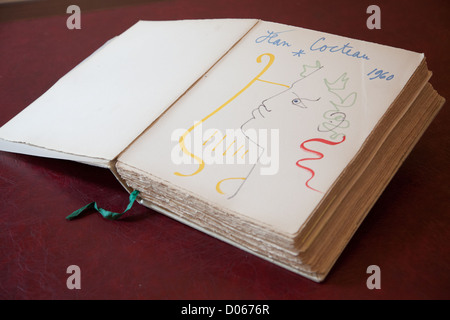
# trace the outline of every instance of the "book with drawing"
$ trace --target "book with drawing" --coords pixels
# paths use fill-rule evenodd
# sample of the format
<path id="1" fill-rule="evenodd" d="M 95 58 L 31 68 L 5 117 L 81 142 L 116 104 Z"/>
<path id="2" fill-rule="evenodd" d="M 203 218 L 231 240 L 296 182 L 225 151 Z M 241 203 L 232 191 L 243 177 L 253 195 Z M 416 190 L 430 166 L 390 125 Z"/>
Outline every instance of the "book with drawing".
<path id="1" fill-rule="evenodd" d="M 0 129 L 0 150 L 76 161 L 110 169 L 128 192 L 139 191 L 138 202 L 213 236 L 318 282 L 323 280 L 366 215 L 398 168 L 444 103 L 428 81 L 431 75 L 423 54 L 287 25 L 252 19 L 215 19 L 211 20 L 140 21 L 122 34 L 110 40 L 61 79 L 39 98 Z"/>

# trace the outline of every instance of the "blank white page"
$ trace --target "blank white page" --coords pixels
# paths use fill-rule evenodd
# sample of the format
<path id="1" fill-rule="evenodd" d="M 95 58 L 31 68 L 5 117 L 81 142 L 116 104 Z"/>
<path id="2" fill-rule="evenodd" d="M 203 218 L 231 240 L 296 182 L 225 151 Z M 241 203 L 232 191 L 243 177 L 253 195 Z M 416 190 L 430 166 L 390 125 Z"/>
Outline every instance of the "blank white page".
<path id="1" fill-rule="evenodd" d="M 97 159 L 97 162 L 112 160 L 124 149 L 238 41 L 258 20 L 249 20 L 219 19 L 212 20 L 141 21 L 107 43 L 63 77 L 38 99 L 0 129 L 0 149 L 12 152 L 11 143 L 18 143 L 33 148 L 33 155 L 39 155 L 39 147 L 49 151 L 56 157 L 63 153 L 73 155 L 75 160 L 79 156 Z M 27 148 L 15 148 L 22 153 L 27 153 Z M 42 156 L 46 156 L 50 152 L 43 152 Z"/>

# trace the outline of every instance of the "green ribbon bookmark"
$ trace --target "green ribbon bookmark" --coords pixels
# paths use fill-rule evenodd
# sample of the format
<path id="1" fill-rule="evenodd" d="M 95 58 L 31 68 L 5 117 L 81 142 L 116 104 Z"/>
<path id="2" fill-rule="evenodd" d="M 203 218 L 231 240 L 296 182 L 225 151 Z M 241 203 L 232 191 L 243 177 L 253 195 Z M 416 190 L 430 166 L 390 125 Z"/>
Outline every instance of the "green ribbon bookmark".
<path id="1" fill-rule="evenodd" d="M 77 217 L 83 212 L 90 209 L 94 209 L 100 213 L 103 217 L 109 220 L 115 220 L 119 218 L 128 211 L 130 210 L 139 193 L 139 190 L 135 190 L 130 194 L 129 199 L 129 203 L 124 212 L 120 213 L 112 212 L 98 207 L 96 202 L 93 202 L 75 211 L 65 218 L 68 220 L 71 220 Z"/>

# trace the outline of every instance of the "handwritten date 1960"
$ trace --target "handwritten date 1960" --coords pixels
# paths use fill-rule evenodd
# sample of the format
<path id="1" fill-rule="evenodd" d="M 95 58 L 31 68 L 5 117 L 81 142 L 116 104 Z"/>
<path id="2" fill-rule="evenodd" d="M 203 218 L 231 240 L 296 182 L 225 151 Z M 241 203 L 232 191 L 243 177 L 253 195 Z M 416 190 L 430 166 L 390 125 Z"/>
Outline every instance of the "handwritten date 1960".
<path id="1" fill-rule="evenodd" d="M 369 80 L 373 80 L 378 78 L 380 79 L 384 79 L 387 81 L 388 81 L 394 78 L 394 75 L 392 74 L 388 75 L 389 73 L 390 72 L 385 72 L 376 68 L 375 67 L 372 71 L 367 74 L 367 76 L 373 75 L 369 79 Z"/>

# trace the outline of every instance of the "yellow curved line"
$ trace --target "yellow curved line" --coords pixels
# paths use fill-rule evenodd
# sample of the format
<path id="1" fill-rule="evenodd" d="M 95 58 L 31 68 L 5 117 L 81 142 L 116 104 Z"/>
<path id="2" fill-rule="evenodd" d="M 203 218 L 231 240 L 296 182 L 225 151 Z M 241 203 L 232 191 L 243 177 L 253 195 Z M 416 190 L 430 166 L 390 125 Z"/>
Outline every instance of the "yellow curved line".
<path id="1" fill-rule="evenodd" d="M 221 194 L 225 194 L 220 188 L 221 183 L 228 180 L 244 180 L 247 178 L 241 177 L 237 177 L 233 178 L 227 178 L 220 181 L 216 184 L 216 188 L 217 192 Z"/>
<path id="2" fill-rule="evenodd" d="M 268 53 L 264 53 L 256 58 L 257 63 L 262 63 L 262 57 L 267 55 L 270 58 L 267 64 L 259 74 L 255 77 L 244 87 L 233 96 L 227 101 L 219 107 L 205 117 L 200 121 L 196 123 L 192 126 L 180 137 L 179 142 L 180 147 L 184 154 L 185 154 L 196 160 L 198 163 L 198 167 L 196 171 L 190 174 L 184 174 L 177 172 L 173 173 L 178 176 L 185 176 L 183 177 L 193 176 L 197 174 L 203 170 L 205 165 L 204 161 L 199 157 L 191 153 L 186 147 L 184 142 L 187 136 L 191 132 L 200 124 L 204 122 L 212 116 L 218 112 L 230 103 L 249 88 L 254 82 L 266 72 L 273 63 L 275 58 L 273 54 Z"/>

